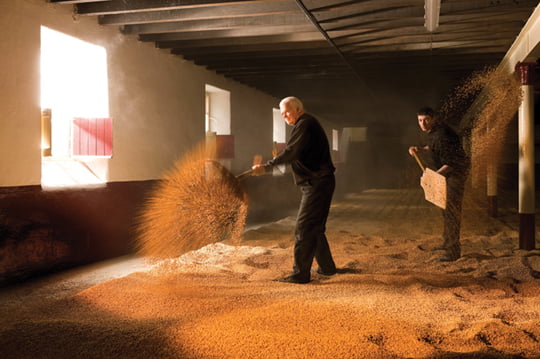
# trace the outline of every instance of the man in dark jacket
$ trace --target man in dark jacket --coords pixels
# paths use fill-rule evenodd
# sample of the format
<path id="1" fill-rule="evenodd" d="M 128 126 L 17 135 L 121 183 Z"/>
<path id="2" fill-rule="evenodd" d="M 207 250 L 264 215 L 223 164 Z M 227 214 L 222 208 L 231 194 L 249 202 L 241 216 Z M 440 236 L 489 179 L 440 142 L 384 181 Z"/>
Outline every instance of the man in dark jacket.
<path id="1" fill-rule="evenodd" d="M 460 235 L 462 203 L 465 185 L 470 165 L 470 160 L 463 149 L 461 141 L 458 135 L 452 129 L 437 118 L 434 110 L 428 107 L 424 107 L 419 110 L 417 114 L 418 122 L 421 130 L 428 133 L 429 143 L 423 147 L 411 146 L 408 153 L 419 152 L 431 153 L 433 161 L 438 173 L 446 177 L 447 189 L 446 208 L 443 212 L 444 226 L 442 247 L 436 249 L 443 249 L 445 253 L 439 260 L 442 261 L 454 261 L 461 257 Z"/>
<path id="2" fill-rule="evenodd" d="M 304 112 L 302 101 L 294 97 L 286 97 L 280 103 L 281 113 L 286 122 L 293 127 L 290 138 L 287 143 L 285 149 L 274 158 L 264 164 L 253 166 L 255 176 L 263 174 L 274 166 L 282 164 L 290 164 L 292 169 L 295 183 L 300 187 L 302 195 L 298 213 L 295 231 L 294 262 L 293 273 L 279 281 L 293 283 L 308 283 L 311 278 L 310 273 L 314 257 L 319 266 L 317 272 L 324 275 L 332 275 L 336 274 L 336 268 L 325 233 L 326 223 L 335 186 L 334 172 L 335 168 L 331 159 L 328 139 L 322 127 L 314 117 Z"/>

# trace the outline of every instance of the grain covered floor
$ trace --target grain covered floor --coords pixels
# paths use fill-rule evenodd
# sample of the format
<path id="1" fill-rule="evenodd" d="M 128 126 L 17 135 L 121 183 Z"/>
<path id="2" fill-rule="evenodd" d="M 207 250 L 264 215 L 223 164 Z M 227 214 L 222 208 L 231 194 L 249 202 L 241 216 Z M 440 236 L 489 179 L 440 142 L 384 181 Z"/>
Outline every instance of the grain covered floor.
<path id="1" fill-rule="evenodd" d="M 247 229 L 241 244 L 215 243 L 171 260 L 157 261 L 133 257 L 122 258 L 59 274 L 2 290 L 0 297 L 0 357 L 5 358 L 471 358 L 539 358 L 540 352 L 540 250 L 522 251 L 517 248 L 516 218 L 511 209 L 504 209 L 499 219 L 490 218 L 475 201 L 466 200 L 462 238 L 464 257 L 453 263 L 440 263 L 433 248 L 440 244 L 441 222 L 440 210 L 425 201 L 419 190 L 370 190 L 334 201 L 328 223 L 328 237 L 340 273 L 332 277 L 313 275 L 313 281 L 305 286 L 273 281 L 289 273 L 292 263 L 292 236 L 294 217 Z"/>

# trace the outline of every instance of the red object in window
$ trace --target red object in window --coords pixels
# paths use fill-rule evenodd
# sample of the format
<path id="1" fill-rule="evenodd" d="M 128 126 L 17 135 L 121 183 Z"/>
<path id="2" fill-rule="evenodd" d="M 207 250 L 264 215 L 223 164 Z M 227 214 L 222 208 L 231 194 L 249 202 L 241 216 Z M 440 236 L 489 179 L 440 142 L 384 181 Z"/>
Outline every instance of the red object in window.
<path id="1" fill-rule="evenodd" d="M 234 159 L 234 135 L 216 135 L 216 158 L 221 159 Z"/>
<path id="2" fill-rule="evenodd" d="M 112 156 L 112 118 L 74 118 L 72 135 L 72 154 L 75 156 Z"/>

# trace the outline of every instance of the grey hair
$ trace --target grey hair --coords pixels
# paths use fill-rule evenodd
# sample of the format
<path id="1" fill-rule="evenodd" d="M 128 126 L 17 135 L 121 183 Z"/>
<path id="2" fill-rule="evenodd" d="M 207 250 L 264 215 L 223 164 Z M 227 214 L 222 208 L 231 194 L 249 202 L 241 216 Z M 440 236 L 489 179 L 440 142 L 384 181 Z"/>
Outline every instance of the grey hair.
<path id="1" fill-rule="evenodd" d="M 302 102 L 297 98 L 293 96 L 289 96 L 281 100 L 279 104 L 280 107 L 287 103 L 292 107 L 292 109 L 298 112 L 302 111 L 303 112 L 304 111 L 304 107 Z"/>

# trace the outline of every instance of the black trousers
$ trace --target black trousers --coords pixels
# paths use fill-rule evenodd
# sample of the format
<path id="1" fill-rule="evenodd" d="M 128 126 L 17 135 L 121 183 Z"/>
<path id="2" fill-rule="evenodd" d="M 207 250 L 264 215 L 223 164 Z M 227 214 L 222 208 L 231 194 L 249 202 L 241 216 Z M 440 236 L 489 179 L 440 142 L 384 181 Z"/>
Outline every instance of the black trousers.
<path id="1" fill-rule="evenodd" d="M 460 236 L 462 209 L 462 204 L 466 179 L 466 175 L 462 175 L 460 176 L 451 176 L 447 178 L 447 203 L 446 208 L 443 212 L 444 227 L 443 234 L 443 248 L 451 254 L 458 257 L 461 255 Z"/>
<path id="2" fill-rule="evenodd" d="M 294 277 L 301 280 L 309 280 L 312 263 L 314 258 L 323 272 L 334 273 L 336 268 L 325 233 L 326 227 L 326 223 L 335 187 L 335 179 L 333 175 L 329 175 L 318 179 L 307 181 L 309 182 L 300 186 L 302 195 L 298 213 L 295 231 L 294 261 L 293 272 Z"/>

